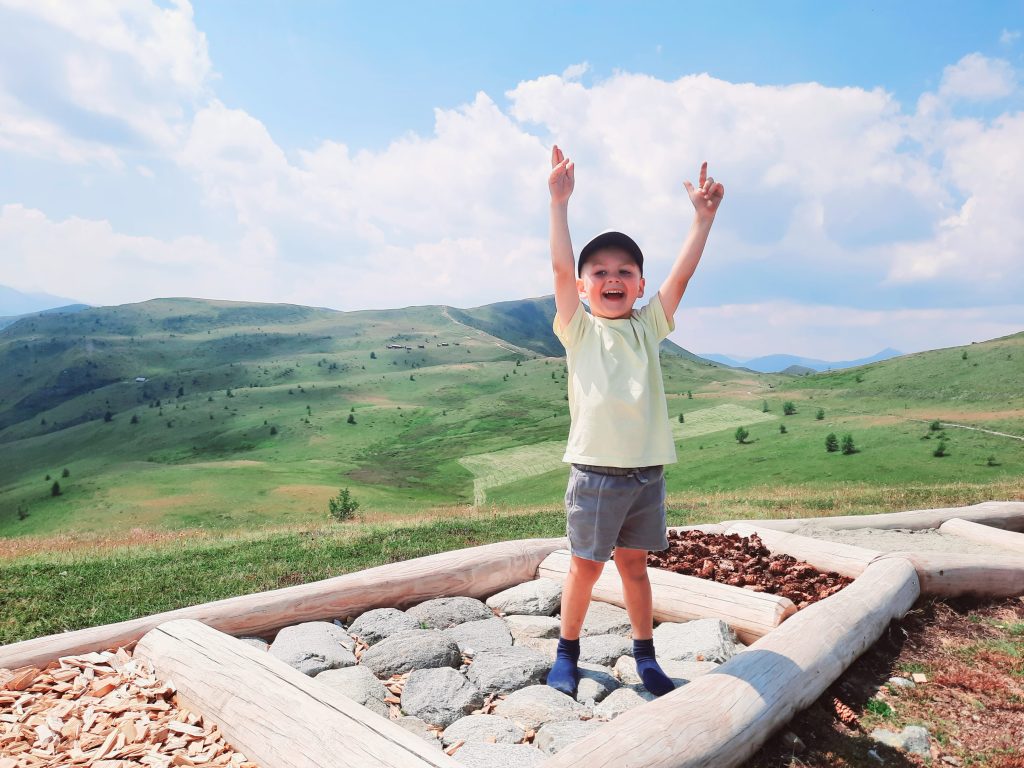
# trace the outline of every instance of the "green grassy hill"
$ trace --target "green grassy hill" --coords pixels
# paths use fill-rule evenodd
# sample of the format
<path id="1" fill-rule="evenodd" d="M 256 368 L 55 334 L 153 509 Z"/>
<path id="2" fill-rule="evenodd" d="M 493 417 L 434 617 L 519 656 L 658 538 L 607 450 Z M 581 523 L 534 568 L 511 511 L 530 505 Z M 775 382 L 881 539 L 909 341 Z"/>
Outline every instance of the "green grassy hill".
<path id="1" fill-rule="evenodd" d="M 299 306 L 173 298 L 23 318 L 0 332 L 0 536 L 189 528 L 240 529 L 324 522 L 329 498 L 348 486 L 371 523 L 431 515 L 462 515 L 470 505 L 558 509 L 566 475 L 560 459 L 568 424 L 563 359 L 550 355 L 551 297 L 463 310 L 439 306 L 349 313 Z M 920 353 L 844 371 L 797 378 L 729 369 L 667 345 L 662 362 L 681 462 L 667 471 L 671 503 L 696 509 L 715 493 L 755 500 L 791 498 L 826 509 L 841 496 L 867 500 L 913 488 L 992 486 L 1004 494 L 1024 472 L 1024 442 L 982 432 L 946 427 L 947 457 L 932 456 L 939 437 L 927 424 L 937 418 L 1024 436 L 1024 333 L 968 347 Z M 853 434 L 857 454 L 825 453 L 827 433 Z M 738 425 L 751 432 L 745 445 L 733 438 Z M 797 413 L 782 415 L 785 401 L 793 401 Z"/>

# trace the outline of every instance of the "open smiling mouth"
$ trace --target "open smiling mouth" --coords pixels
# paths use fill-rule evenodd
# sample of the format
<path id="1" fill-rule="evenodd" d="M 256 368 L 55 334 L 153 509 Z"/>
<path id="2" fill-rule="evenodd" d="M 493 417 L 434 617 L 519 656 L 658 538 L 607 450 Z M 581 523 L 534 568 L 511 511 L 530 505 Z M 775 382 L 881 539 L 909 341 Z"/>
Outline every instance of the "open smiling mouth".
<path id="1" fill-rule="evenodd" d="M 602 293 L 602 296 L 607 299 L 620 299 L 624 297 L 624 290 L 612 289 Z"/>

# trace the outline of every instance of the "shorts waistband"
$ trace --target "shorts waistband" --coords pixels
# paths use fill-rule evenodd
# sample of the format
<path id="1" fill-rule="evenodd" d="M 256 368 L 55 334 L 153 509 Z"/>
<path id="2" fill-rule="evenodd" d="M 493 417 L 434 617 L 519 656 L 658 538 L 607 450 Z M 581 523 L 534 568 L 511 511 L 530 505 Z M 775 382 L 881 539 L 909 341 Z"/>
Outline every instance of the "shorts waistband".
<path id="1" fill-rule="evenodd" d="M 640 472 L 661 469 L 664 465 L 655 465 L 643 467 L 628 468 L 604 466 L 597 466 L 573 463 L 571 464 L 579 470 L 614 476 L 628 476 Z"/>

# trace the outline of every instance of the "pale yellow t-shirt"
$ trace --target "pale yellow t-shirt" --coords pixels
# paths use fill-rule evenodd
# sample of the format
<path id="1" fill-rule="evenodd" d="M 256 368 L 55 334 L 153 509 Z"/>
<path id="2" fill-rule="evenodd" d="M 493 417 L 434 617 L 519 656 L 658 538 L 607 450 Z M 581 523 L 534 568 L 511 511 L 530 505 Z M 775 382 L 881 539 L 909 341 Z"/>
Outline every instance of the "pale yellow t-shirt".
<path id="1" fill-rule="evenodd" d="M 580 305 L 566 328 L 561 328 L 556 314 L 553 330 L 566 349 L 571 426 L 563 461 L 597 466 L 642 467 L 676 462 L 675 445 L 669 421 L 659 356 L 659 344 L 674 328 L 674 324 L 666 315 L 657 293 L 647 306 L 623 319 L 595 318 Z"/>

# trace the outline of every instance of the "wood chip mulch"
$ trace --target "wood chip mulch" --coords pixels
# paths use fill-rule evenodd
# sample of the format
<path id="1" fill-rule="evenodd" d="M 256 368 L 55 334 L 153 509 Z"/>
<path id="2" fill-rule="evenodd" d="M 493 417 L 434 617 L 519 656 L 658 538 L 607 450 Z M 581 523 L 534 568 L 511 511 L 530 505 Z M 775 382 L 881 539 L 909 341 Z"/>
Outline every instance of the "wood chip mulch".
<path id="1" fill-rule="evenodd" d="M 748 538 L 733 534 L 709 534 L 696 530 L 668 532 L 669 548 L 660 552 L 651 552 L 648 556 L 648 566 L 788 598 L 800 609 L 836 593 L 851 583 L 851 579 L 833 572 L 825 573 L 788 555 L 773 555 L 755 533 Z"/>
<path id="2" fill-rule="evenodd" d="M 26 667 L 12 670 L 0 668 L 0 768 L 35 768 L 39 766 L 90 766 L 96 768 L 195 766 L 202 768 L 259 768 L 242 754 L 230 748 L 216 726 L 178 704 L 173 681 L 160 682 L 145 664 L 132 658 L 130 651 L 122 649 L 59 658 L 44 668 Z"/>

